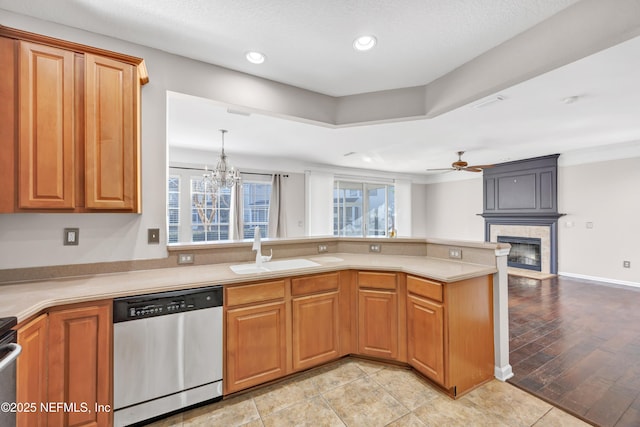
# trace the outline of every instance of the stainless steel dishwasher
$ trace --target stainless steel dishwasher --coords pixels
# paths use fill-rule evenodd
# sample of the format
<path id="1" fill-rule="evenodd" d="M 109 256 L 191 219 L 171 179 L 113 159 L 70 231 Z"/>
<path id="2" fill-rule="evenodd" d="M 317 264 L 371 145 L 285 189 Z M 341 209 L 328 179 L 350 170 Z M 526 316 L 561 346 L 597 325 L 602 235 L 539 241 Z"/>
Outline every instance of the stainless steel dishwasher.
<path id="1" fill-rule="evenodd" d="M 223 295 L 221 286 L 210 287 L 114 299 L 114 426 L 119 427 L 147 421 L 163 415 L 205 402 L 219 400 L 222 396 L 222 331 L 222 313 Z"/>

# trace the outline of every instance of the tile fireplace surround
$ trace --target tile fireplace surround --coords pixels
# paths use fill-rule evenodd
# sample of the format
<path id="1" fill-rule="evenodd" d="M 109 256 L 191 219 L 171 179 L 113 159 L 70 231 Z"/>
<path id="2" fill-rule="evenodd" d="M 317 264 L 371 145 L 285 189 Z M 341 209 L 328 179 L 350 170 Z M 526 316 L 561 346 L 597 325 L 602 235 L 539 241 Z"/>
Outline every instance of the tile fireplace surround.
<path id="1" fill-rule="evenodd" d="M 498 236 L 524 237 L 531 238 L 539 238 L 541 241 L 541 273 L 550 274 L 551 272 L 551 226 L 535 225 L 518 225 L 496 224 L 491 224 L 489 233 L 490 241 L 496 242 Z"/>

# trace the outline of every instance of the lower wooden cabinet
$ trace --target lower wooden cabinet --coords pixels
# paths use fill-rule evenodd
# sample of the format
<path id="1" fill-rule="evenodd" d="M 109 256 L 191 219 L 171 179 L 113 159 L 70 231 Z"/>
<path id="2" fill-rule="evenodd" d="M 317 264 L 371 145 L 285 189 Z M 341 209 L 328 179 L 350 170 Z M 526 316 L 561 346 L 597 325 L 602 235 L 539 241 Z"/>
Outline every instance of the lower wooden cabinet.
<path id="1" fill-rule="evenodd" d="M 358 354 L 393 360 L 406 361 L 406 347 L 404 333 L 404 320 L 406 311 L 404 307 L 404 296 L 399 278 L 396 273 L 359 271 L 357 275 L 357 318 Z"/>
<path id="2" fill-rule="evenodd" d="M 17 401 L 42 403 L 46 405 L 67 405 L 65 409 L 54 406 L 48 412 L 39 407 L 35 414 L 20 414 L 17 426 L 62 426 L 77 427 L 110 426 L 112 422 L 112 309 L 111 300 L 87 304 L 81 304 L 53 310 L 20 327 L 18 331 L 18 340 L 24 347 L 23 353 L 18 360 L 17 371 Z M 97 404 L 102 410 L 96 412 Z"/>
<path id="3" fill-rule="evenodd" d="M 353 354 L 408 364 L 446 390 L 453 397 L 458 397 L 492 378 L 494 368 L 493 343 L 492 279 L 490 275 L 449 283 L 442 283 L 402 273 L 366 271 L 319 274 L 225 287 L 225 394 L 229 394 L 334 360 L 345 355 Z"/>
<path id="4" fill-rule="evenodd" d="M 424 375 L 441 384 L 445 384 L 444 355 L 444 308 L 441 304 L 411 295 L 407 299 L 407 318 L 408 360 L 413 367 Z"/>
<path id="5" fill-rule="evenodd" d="M 407 279 L 407 317 L 408 361 L 411 366 L 445 388 L 451 396 L 456 397 L 462 395 L 494 377 L 494 366 L 492 284 L 491 276 L 478 277 L 445 284 L 422 278 L 409 275 Z"/>
<path id="6" fill-rule="evenodd" d="M 389 359 L 396 359 L 398 355 L 398 304 L 396 291 L 359 289 L 358 294 L 358 353 L 371 356 Z"/>
<path id="7" fill-rule="evenodd" d="M 32 403 L 36 405 L 36 411 L 20 411 L 16 413 L 17 426 L 47 427 L 47 413 L 40 410 L 40 404 L 48 402 L 47 386 L 48 368 L 47 346 L 48 342 L 48 314 L 42 314 L 18 329 L 18 342 L 22 347 L 22 352 L 17 361 L 17 371 L 16 402 L 23 403 Z"/>
<path id="8" fill-rule="evenodd" d="M 226 314 L 226 375 L 224 379 L 226 392 L 232 392 L 240 390 L 284 376 L 287 372 L 286 361 L 286 315 L 284 302 L 275 302 L 228 310 Z"/>
<path id="9" fill-rule="evenodd" d="M 292 306 L 292 364 L 293 370 L 300 370 L 309 368 L 338 358 L 341 354 L 340 344 L 341 332 L 340 326 L 342 317 L 341 310 L 341 282 L 339 273 L 329 273 L 293 278 L 291 282 Z M 342 295 L 342 303 L 346 302 L 346 295 Z"/>

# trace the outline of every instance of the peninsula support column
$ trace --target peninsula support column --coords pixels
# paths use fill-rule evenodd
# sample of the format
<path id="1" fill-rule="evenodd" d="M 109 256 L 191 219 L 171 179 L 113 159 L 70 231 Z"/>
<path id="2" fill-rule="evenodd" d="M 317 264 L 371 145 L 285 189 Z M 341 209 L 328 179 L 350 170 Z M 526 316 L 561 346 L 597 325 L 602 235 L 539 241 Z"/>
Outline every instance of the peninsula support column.
<path id="1" fill-rule="evenodd" d="M 505 381 L 513 376 L 512 368 L 509 362 L 509 323 L 508 300 L 508 288 L 507 257 L 511 247 L 495 249 L 497 271 L 494 275 L 493 280 L 493 302 L 494 324 L 494 344 L 495 366 L 494 375 L 498 380 Z"/>

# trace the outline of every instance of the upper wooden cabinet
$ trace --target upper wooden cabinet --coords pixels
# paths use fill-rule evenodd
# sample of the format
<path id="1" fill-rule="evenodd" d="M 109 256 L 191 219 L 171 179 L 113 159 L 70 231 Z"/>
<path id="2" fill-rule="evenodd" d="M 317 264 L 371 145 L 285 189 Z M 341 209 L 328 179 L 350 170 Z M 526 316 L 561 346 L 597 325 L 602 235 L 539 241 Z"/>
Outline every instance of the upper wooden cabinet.
<path id="1" fill-rule="evenodd" d="M 96 55 L 85 54 L 85 153 L 86 207 L 92 209 L 110 209 L 137 210 L 139 190 L 138 164 L 139 148 L 137 131 L 138 125 L 139 87 L 136 69 L 131 65 Z"/>
<path id="2" fill-rule="evenodd" d="M 140 212 L 140 86 L 148 81 L 144 64 L 141 59 L 15 30 L 0 26 L 0 129 L 0 150 L 6 155 L 1 164 L 0 178 L 7 184 L 0 198 L 0 212 L 55 211 L 82 212 Z"/>
<path id="3" fill-rule="evenodd" d="M 19 94 L 19 123 L 18 156 L 19 208 L 64 208 L 69 209 L 75 207 L 74 187 L 74 137 L 73 133 L 74 103 L 74 53 L 65 50 L 27 42 L 19 42 L 19 78 L 18 82 Z"/>

